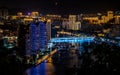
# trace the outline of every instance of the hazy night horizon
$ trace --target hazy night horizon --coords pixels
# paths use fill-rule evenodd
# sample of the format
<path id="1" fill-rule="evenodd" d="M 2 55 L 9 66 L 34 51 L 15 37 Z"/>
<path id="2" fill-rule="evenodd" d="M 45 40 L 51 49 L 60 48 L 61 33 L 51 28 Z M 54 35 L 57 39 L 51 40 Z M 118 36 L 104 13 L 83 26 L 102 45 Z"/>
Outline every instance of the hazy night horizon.
<path id="1" fill-rule="evenodd" d="M 66 1 L 60 0 L 34 0 L 36 1 L 32 0 L 28 0 L 30 1 L 26 0 L 22 1 L 23 0 L 12 0 L 6 1 L 8 0 L 3 0 L 1 1 L 0 2 L 0 7 L 5 7 L 11 9 L 27 9 L 29 11 L 35 10 L 39 10 L 45 12 L 43 11 L 47 12 L 51 12 L 51 13 L 53 12 L 60 13 L 64 12 L 62 13 L 72 13 L 70 12 L 74 13 L 87 12 L 95 12 L 100 11 L 98 12 L 102 11 L 103 13 L 103 11 L 114 10 L 112 11 L 117 10 L 117 11 L 120 10 L 119 5 L 120 7 L 120 3 L 119 1 L 115 1 L 109 0 L 110 1 L 103 0 L 105 1 L 97 0 L 89 0 L 91 1 L 85 0 L 78 0 L 72 1 L 64 0 Z"/>

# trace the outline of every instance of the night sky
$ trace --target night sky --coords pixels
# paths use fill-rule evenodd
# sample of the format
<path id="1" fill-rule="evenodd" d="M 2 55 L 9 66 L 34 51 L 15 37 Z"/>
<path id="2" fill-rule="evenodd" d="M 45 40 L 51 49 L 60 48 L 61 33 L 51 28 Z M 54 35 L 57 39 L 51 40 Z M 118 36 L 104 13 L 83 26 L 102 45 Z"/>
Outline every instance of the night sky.
<path id="1" fill-rule="evenodd" d="M 39 10 L 45 12 L 53 12 L 64 13 L 68 13 L 75 12 L 73 13 L 84 11 L 97 11 L 95 12 L 100 11 L 115 10 L 120 10 L 120 4 L 119 0 L 0 0 L 0 7 L 5 7 L 12 8 L 21 9 L 19 8 L 23 9 L 27 9 L 28 11 L 33 10 Z"/>

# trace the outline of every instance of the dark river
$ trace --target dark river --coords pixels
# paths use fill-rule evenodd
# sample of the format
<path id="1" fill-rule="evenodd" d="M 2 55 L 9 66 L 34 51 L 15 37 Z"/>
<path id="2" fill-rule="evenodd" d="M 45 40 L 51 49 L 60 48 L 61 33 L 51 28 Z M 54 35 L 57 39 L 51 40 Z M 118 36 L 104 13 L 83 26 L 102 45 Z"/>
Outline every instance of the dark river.
<path id="1" fill-rule="evenodd" d="M 80 60 L 78 59 L 78 55 L 76 54 L 76 50 L 72 49 L 70 50 L 66 51 L 68 50 L 64 50 L 58 51 L 52 58 L 48 58 L 50 59 L 50 62 L 45 61 L 38 65 L 30 68 L 26 70 L 25 74 L 28 75 L 69 75 L 67 74 L 72 75 L 78 75 L 74 72 L 73 74 L 72 70 L 69 69 L 74 68 L 79 68 L 80 66 Z"/>

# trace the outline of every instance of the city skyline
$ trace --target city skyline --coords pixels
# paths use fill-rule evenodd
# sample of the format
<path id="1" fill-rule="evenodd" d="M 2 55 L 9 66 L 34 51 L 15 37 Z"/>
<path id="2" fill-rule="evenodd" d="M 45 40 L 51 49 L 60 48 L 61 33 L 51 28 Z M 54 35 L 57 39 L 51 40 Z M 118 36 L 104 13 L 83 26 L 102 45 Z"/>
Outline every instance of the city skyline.
<path id="1" fill-rule="evenodd" d="M 115 74 L 120 72 L 120 30 L 120 2 L 115 0 L 116 1 L 108 0 L 1 0 L 0 3 L 0 74 L 6 75 L 10 74 L 11 75 L 73 75 L 104 74 L 108 74 L 111 72 Z"/>

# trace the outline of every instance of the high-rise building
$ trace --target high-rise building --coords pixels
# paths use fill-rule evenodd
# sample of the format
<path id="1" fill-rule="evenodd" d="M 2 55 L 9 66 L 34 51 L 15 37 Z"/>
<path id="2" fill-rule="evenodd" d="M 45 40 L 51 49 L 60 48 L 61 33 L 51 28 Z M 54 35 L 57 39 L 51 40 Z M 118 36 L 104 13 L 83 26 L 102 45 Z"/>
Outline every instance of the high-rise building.
<path id="1" fill-rule="evenodd" d="M 69 15 L 69 29 L 74 30 L 75 26 L 76 19 L 76 15 Z"/>
<path id="2" fill-rule="evenodd" d="M 39 35 L 38 42 L 39 40 L 39 47 L 40 45 L 39 49 L 42 51 L 46 49 L 47 47 L 47 41 L 48 41 L 47 37 L 47 33 L 46 24 L 44 22 L 40 22 L 39 25 L 39 30 L 37 31 L 41 32 L 37 35 Z"/>
<path id="3" fill-rule="evenodd" d="M 76 22 L 74 28 L 75 26 L 74 30 L 80 30 L 81 28 L 81 22 Z"/>
<path id="4" fill-rule="evenodd" d="M 80 30 L 81 26 L 81 19 L 79 18 L 82 18 L 78 15 L 69 15 L 69 20 L 68 29 L 75 30 Z"/>
<path id="5" fill-rule="evenodd" d="M 120 24 L 120 15 L 116 15 L 115 18 L 115 24 Z"/>
<path id="6" fill-rule="evenodd" d="M 18 17 L 22 17 L 23 15 L 23 13 L 22 12 L 18 12 L 17 15 Z"/>
<path id="7" fill-rule="evenodd" d="M 108 21 L 112 19 L 113 19 L 114 15 L 113 11 L 108 11 L 107 13 Z"/>
<path id="8" fill-rule="evenodd" d="M 62 28 L 69 29 L 69 20 L 67 19 L 65 20 L 63 20 L 62 24 Z"/>
<path id="9" fill-rule="evenodd" d="M 32 12 L 31 15 L 34 19 L 35 18 L 39 16 L 39 12 Z"/>
<path id="10" fill-rule="evenodd" d="M 6 8 L 0 8 L 0 16 L 4 16 L 4 17 L 8 16 L 8 9 Z"/>
<path id="11" fill-rule="evenodd" d="M 27 51 L 28 53 L 32 54 L 36 54 L 37 52 L 44 51 L 47 47 L 47 35 L 46 24 L 43 22 L 38 22 L 36 23 L 34 22 L 30 24 L 29 29 L 29 33 L 28 37 L 29 37 L 27 40 L 26 46 L 27 45 L 26 47 L 30 47 L 25 49 L 31 49 Z"/>
<path id="12" fill-rule="evenodd" d="M 52 20 L 48 19 L 46 25 L 47 35 L 47 39 L 50 40 L 51 38 L 51 21 Z"/>
<path id="13" fill-rule="evenodd" d="M 8 16 L 8 10 L 6 9 L 4 10 L 3 11 L 3 16 Z"/>
<path id="14" fill-rule="evenodd" d="M 21 56 L 22 56 L 26 55 L 25 50 L 26 50 L 25 47 L 25 37 L 26 39 L 25 35 L 26 37 L 26 32 L 27 32 L 25 28 L 25 25 L 24 24 L 20 24 L 18 28 L 18 47 L 19 51 L 18 51 Z"/>
<path id="15" fill-rule="evenodd" d="M 108 20 L 107 16 L 103 16 L 105 15 L 102 16 L 100 21 L 102 22 L 100 23 L 107 23 L 108 21 Z"/>

